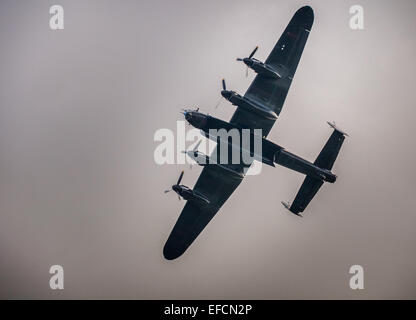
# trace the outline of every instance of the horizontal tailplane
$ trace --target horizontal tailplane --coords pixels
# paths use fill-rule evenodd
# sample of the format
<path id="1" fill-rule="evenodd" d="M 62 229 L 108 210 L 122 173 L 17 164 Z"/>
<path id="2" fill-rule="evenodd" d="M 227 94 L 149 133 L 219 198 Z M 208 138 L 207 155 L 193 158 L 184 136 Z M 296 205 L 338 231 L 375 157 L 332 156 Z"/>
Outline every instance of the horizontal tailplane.
<path id="1" fill-rule="evenodd" d="M 327 122 L 334 130 L 334 131 L 330 137 L 322 150 L 315 161 L 314 164 L 322 169 L 331 170 L 340 150 L 340 149 L 347 134 L 336 127 L 334 123 Z"/>
<path id="2" fill-rule="evenodd" d="M 303 212 L 325 181 L 330 182 L 335 182 L 336 176 L 330 172 L 337 157 L 344 140 L 347 134 L 336 127 L 334 123 L 327 122 L 334 130 L 330 137 L 313 164 L 320 170 L 333 176 L 333 179 L 324 179 L 308 174 L 304 180 L 291 206 L 287 203 L 283 202 L 282 203 L 288 210 L 301 217 L 300 212 Z"/>
<path id="3" fill-rule="evenodd" d="M 301 216 L 300 212 L 303 212 L 312 199 L 316 194 L 322 185 L 323 181 L 319 179 L 307 176 L 304 181 L 292 204 L 290 206 L 286 203 L 282 202 L 285 207 L 290 211 L 296 215 Z"/>

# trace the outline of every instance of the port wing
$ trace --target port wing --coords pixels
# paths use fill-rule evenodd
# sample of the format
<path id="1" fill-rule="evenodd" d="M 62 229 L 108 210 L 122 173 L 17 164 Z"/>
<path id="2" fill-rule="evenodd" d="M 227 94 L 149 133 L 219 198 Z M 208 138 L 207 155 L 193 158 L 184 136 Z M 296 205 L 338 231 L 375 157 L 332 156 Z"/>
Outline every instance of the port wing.
<path id="1" fill-rule="evenodd" d="M 307 175 L 293 202 L 290 206 L 284 204 L 285 207 L 293 213 L 300 216 L 300 212 L 303 212 L 304 210 L 319 190 L 324 181 L 308 176 Z"/>
<path id="2" fill-rule="evenodd" d="M 281 76 L 281 78 L 273 78 L 258 74 L 247 91 L 245 97 L 273 111 L 279 116 L 284 102 L 299 62 L 311 29 L 314 19 L 313 11 L 308 5 L 299 9 L 292 18 L 275 46 L 265 62 L 267 66 L 277 71 Z"/>

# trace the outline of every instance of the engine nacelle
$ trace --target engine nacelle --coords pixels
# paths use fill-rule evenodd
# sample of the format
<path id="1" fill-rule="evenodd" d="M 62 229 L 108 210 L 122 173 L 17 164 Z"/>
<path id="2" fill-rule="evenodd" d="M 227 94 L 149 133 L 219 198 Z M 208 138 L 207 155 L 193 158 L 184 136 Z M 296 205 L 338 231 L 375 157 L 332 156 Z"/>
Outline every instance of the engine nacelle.
<path id="1" fill-rule="evenodd" d="M 233 91 L 225 90 L 221 91 L 222 96 L 229 101 L 234 105 L 238 106 L 248 111 L 253 112 L 254 112 L 267 119 L 272 120 L 276 120 L 277 118 L 277 114 L 273 111 L 266 107 L 264 107 L 259 104 L 248 99 L 247 98 L 240 95 Z"/>

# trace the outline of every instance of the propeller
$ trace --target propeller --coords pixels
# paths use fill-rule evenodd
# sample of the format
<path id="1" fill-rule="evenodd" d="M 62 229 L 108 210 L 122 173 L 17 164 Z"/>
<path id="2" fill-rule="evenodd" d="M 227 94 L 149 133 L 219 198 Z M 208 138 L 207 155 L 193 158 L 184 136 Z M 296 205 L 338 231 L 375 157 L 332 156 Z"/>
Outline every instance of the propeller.
<path id="1" fill-rule="evenodd" d="M 184 170 L 183 169 L 180 175 L 176 185 L 180 185 L 180 183 L 182 179 L 184 174 Z"/>
<path id="2" fill-rule="evenodd" d="M 164 191 L 165 194 L 173 190 L 176 192 L 178 191 L 174 190 L 175 185 L 176 186 L 180 187 L 179 186 L 184 174 L 184 173 L 183 169 L 180 175 L 176 184 L 171 187 L 171 189 L 168 189 Z M 179 200 L 181 200 L 181 198 L 179 194 L 178 195 Z"/>
<path id="3" fill-rule="evenodd" d="M 238 58 L 235 60 L 240 61 L 244 61 L 246 59 L 251 59 L 254 55 L 258 49 L 258 46 L 256 46 L 253 51 L 252 51 L 248 57 L 249 58 Z M 247 78 L 248 75 L 248 64 L 246 68 L 246 72 L 245 74 Z"/>
<path id="4" fill-rule="evenodd" d="M 215 108 L 216 110 L 221 103 L 223 99 L 223 97 L 220 97 L 220 98 L 215 106 Z"/>
<path id="5" fill-rule="evenodd" d="M 181 152 L 187 155 L 188 151 L 184 150 Z M 192 169 L 192 163 L 190 163 L 189 166 L 190 169 Z"/>
<path id="6" fill-rule="evenodd" d="M 255 47 L 255 48 L 251 53 L 248 58 L 251 59 L 254 55 L 258 49 L 258 46 Z"/>
<path id="7" fill-rule="evenodd" d="M 198 149 L 200 144 L 201 144 L 202 140 L 199 140 L 195 146 L 192 150 L 192 153 L 196 153 Z M 190 151 L 188 150 L 183 150 L 185 151 L 183 151 L 181 152 L 187 155 Z M 191 170 L 193 166 L 193 163 L 190 163 L 189 166 Z M 197 155 L 194 155 L 194 157 L 197 157 Z M 198 161 L 194 159 L 196 162 Z"/>
<path id="8" fill-rule="evenodd" d="M 258 49 L 258 46 L 256 46 L 253 51 L 252 51 L 248 57 L 248 59 L 251 59 L 254 55 Z M 238 58 L 235 60 L 240 61 L 244 61 L 244 58 Z"/>
<path id="9" fill-rule="evenodd" d="M 224 77 L 222 80 L 222 88 L 224 92 L 226 89 L 226 83 Z M 221 96 L 217 103 L 215 107 L 216 110 L 221 103 L 223 99 L 223 97 Z"/>
<path id="10" fill-rule="evenodd" d="M 184 173 L 183 169 L 180 175 L 176 185 L 179 186 L 184 174 Z M 179 194 L 177 194 L 178 196 L 178 200 L 181 201 L 181 198 Z"/>
<path id="11" fill-rule="evenodd" d="M 193 150 L 195 152 L 196 152 L 198 148 L 202 141 L 203 140 L 199 140 L 197 144 L 195 146 Z"/>

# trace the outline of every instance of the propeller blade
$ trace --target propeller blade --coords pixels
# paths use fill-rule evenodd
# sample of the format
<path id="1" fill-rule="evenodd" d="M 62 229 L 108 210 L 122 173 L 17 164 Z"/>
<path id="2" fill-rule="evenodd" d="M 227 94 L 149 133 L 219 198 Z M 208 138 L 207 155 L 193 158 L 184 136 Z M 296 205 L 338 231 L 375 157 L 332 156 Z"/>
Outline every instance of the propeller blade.
<path id="1" fill-rule="evenodd" d="M 258 49 L 258 46 L 255 47 L 255 48 L 249 56 L 248 58 L 251 59 L 254 55 Z"/>
<path id="2" fill-rule="evenodd" d="M 223 98 L 224 97 L 221 97 L 217 103 L 215 107 L 216 110 L 221 103 Z"/>
<path id="3" fill-rule="evenodd" d="M 243 59 L 241 58 L 237 58 L 236 61 L 243 61 Z"/>
<path id="4" fill-rule="evenodd" d="M 199 140 L 197 144 L 196 145 L 193 150 L 194 152 L 197 151 L 198 148 L 202 141 L 203 140 Z"/>
<path id="5" fill-rule="evenodd" d="M 222 79 L 222 84 L 223 90 L 226 90 L 226 86 L 225 79 Z"/>
<path id="6" fill-rule="evenodd" d="M 177 185 L 179 185 L 183 177 L 184 173 L 184 171 L 182 171 L 180 175 L 178 180 Z"/>
<path id="7" fill-rule="evenodd" d="M 178 194 L 178 200 L 181 201 L 181 198 Z"/>
<path id="8" fill-rule="evenodd" d="M 167 193 L 173 190 L 169 189 L 167 190 L 165 190 L 164 193 Z"/>

